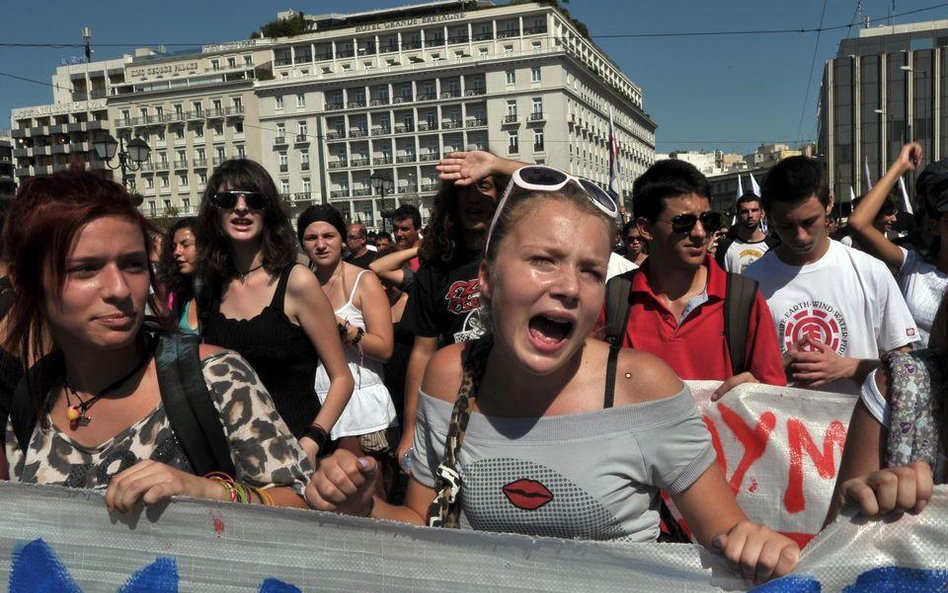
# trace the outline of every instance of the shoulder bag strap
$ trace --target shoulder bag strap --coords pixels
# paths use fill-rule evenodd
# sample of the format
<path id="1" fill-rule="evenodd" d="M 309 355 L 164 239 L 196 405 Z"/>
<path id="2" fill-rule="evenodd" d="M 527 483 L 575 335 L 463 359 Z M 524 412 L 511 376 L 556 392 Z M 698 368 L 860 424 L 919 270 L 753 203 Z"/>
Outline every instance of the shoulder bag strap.
<path id="1" fill-rule="evenodd" d="M 638 268 L 613 277 L 607 282 L 606 291 L 606 301 L 605 305 L 606 315 L 605 336 L 606 340 L 621 347 L 626 330 L 631 306 L 630 300 L 630 293 L 633 274 L 638 273 Z"/>
<path id="2" fill-rule="evenodd" d="M 618 355 L 621 347 L 613 342 L 610 346 L 607 363 L 605 391 L 604 398 L 604 409 L 612 408 L 614 404 L 614 396 L 616 379 L 617 361 Z"/>
<path id="3" fill-rule="evenodd" d="M 473 343 L 463 363 L 462 379 L 449 424 L 445 445 L 445 457 L 436 470 L 434 488 L 437 495 L 428 509 L 428 525 L 432 527 L 458 528 L 461 508 L 459 497 L 461 482 L 458 460 L 473 406 L 486 365 L 491 345 L 491 338 L 487 336 Z"/>

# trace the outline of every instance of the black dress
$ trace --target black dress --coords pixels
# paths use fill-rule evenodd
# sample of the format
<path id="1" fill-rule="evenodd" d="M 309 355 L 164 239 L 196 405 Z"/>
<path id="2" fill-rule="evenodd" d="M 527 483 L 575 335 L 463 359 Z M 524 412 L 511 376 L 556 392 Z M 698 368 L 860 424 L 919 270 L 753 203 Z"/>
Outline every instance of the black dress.
<path id="1" fill-rule="evenodd" d="M 281 274 L 272 301 L 259 315 L 247 320 L 230 319 L 220 313 L 220 301 L 215 295 L 203 332 L 204 342 L 233 350 L 242 355 L 252 366 L 269 392 L 279 413 L 297 439 L 312 424 L 321 406 L 314 390 L 315 376 L 319 361 L 317 352 L 303 328 L 291 322 L 283 310 L 288 277 L 295 264 L 290 264 Z"/>

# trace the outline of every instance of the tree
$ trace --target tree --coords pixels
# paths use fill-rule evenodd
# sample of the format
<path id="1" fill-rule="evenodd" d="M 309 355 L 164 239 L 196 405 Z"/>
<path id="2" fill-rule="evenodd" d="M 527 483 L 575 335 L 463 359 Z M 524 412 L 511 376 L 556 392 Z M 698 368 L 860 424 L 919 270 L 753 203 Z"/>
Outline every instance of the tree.
<path id="1" fill-rule="evenodd" d="M 279 18 L 264 25 L 257 31 L 251 34 L 251 39 L 260 38 L 292 37 L 310 32 L 310 24 L 302 13 L 296 13 L 292 16 L 287 18 Z"/>

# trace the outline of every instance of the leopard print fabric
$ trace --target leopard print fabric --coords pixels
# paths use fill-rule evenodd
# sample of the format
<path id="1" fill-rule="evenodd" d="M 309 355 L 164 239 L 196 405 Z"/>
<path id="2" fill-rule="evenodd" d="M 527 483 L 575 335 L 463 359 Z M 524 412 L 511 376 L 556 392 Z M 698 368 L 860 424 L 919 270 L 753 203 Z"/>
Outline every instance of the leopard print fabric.
<path id="1" fill-rule="evenodd" d="M 234 351 L 224 351 L 202 360 L 203 376 L 226 433 L 238 481 L 257 487 L 289 486 L 301 495 L 312 471 L 305 454 L 277 412 L 268 393 L 247 361 Z M 88 447 L 76 443 L 50 423 L 45 431 L 38 422 L 25 455 L 21 452 L 12 423 L 7 423 L 6 450 L 13 479 L 21 482 L 59 485 L 74 488 L 105 489 L 114 475 L 143 460 L 151 459 L 190 473 L 194 473 L 186 456 L 172 429 L 163 406 L 159 404 L 153 411 L 134 424 L 98 446 Z"/>

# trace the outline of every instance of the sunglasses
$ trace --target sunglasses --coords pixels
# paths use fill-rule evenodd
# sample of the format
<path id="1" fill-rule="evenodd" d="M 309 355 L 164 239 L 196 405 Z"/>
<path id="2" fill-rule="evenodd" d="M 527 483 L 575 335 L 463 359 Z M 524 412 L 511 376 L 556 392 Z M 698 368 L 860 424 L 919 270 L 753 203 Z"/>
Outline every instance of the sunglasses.
<path id="1" fill-rule="evenodd" d="M 211 198 L 213 205 L 221 209 L 232 210 L 236 208 L 239 198 L 243 197 L 247 208 L 253 210 L 261 210 L 266 207 L 267 201 L 264 195 L 258 192 L 246 191 L 233 190 L 217 192 Z"/>
<path id="2" fill-rule="evenodd" d="M 347 240 L 351 240 L 366 239 L 367 237 L 360 235 L 347 235 Z"/>
<path id="3" fill-rule="evenodd" d="M 618 207 L 611 195 L 590 180 L 570 175 L 557 169 L 540 165 L 533 165 L 520 168 L 514 171 L 509 184 L 494 213 L 485 244 L 485 253 L 487 253 L 491 237 L 505 205 L 510 197 L 517 188 L 524 190 L 554 192 L 561 189 L 571 182 L 577 184 L 584 192 L 587 198 L 600 210 L 612 218 L 618 218 Z"/>
<path id="4" fill-rule="evenodd" d="M 642 237 L 638 236 L 627 236 L 629 237 L 625 237 L 625 241 L 629 243 L 636 242 L 641 242 L 643 241 Z"/>
<path id="5" fill-rule="evenodd" d="M 671 219 L 672 231 L 679 234 L 689 234 L 694 228 L 699 220 L 706 232 L 711 233 L 720 227 L 720 213 L 713 212 L 706 212 L 700 215 L 689 213 L 680 214 Z"/>

